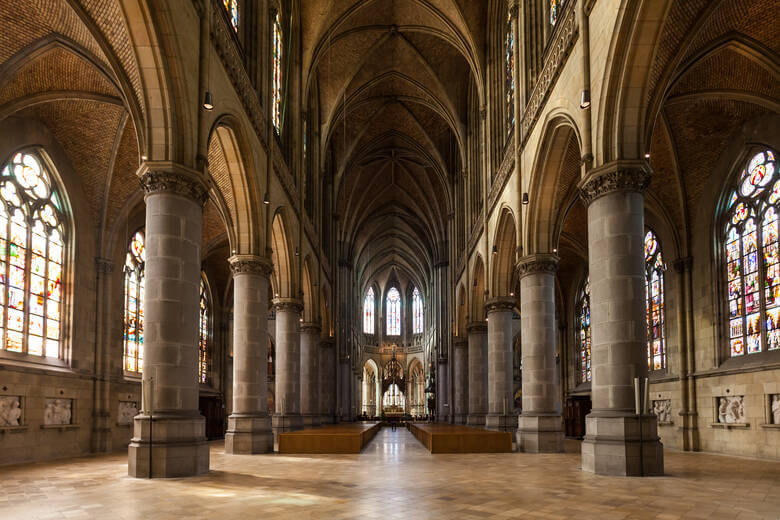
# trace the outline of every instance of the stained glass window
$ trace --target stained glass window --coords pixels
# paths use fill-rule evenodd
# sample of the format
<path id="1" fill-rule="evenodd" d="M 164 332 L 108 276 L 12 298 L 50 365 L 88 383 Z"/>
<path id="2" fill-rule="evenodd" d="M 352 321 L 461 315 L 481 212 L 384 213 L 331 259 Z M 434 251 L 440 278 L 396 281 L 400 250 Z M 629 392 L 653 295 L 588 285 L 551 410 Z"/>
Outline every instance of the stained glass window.
<path id="1" fill-rule="evenodd" d="M 400 335 L 401 331 L 400 322 L 401 307 L 400 292 L 394 287 L 389 290 L 386 298 L 387 328 L 387 335 L 393 336 L 394 335 Z"/>
<path id="2" fill-rule="evenodd" d="M 223 4 L 228 16 L 228 18 L 234 30 L 238 29 L 239 18 L 238 7 L 238 0 L 223 0 Z"/>
<path id="3" fill-rule="evenodd" d="M 589 279 L 586 279 L 585 285 L 581 291 L 578 308 L 579 310 L 579 327 L 580 357 L 579 355 L 581 381 L 586 382 L 591 381 L 591 323 L 590 304 Z"/>
<path id="4" fill-rule="evenodd" d="M 506 129 L 508 135 L 514 126 L 515 119 L 514 110 L 514 96 L 515 92 L 514 73 L 514 33 L 512 27 L 512 15 L 511 10 L 507 10 L 505 45 L 505 93 Z"/>
<path id="5" fill-rule="evenodd" d="M 550 25 L 555 26 L 557 22 L 559 17 L 562 4 L 562 0 L 550 0 Z"/>
<path id="6" fill-rule="evenodd" d="M 370 287 L 367 292 L 365 297 L 363 310 L 364 314 L 363 325 L 363 332 L 367 334 L 374 334 L 375 330 L 374 320 L 375 304 L 375 297 L 373 289 Z"/>
<path id="7" fill-rule="evenodd" d="M 209 361 L 208 345 L 209 341 L 209 320 L 210 306 L 207 287 L 202 276 L 200 284 L 199 324 L 199 353 L 198 376 L 200 383 L 208 383 Z"/>
<path id="8" fill-rule="evenodd" d="M 419 334 L 423 332 L 424 319 L 423 310 L 423 301 L 419 291 L 417 287 L 415 287 L 413 293 L 413 298 L 412 296 L 413 303 L 412 307 L 413 313 L 413 334 Z"/>
<path id="9" fill-rule="evenodd" d="M 64 234 L 61 200 L 41 159 L 36 154 L 19 152 L 15 154 L 0 172 L 0 262 L 0 348 L 8 351 L 55 358 L 60 357 L 61 317 L 63 294 L 62 289 Z"/>
<path id="10" fill-rule="evenodd" d="M 648 364 L 649 370 L 660 370 L 666 367 L 666 358 L 664 325 L 665 321 L 664 312 L 664 265 L 660 246 L 656 236 L 652 231 L 648 231 L 644 240 L 646 275 L 646 310 L 648 357 Z"/>
<path id="11" fill-rule="evenodd" d="M 742 172 L 731 195 L 726 217 L 724 242 L 729 313 L 729 347 L 731 356 L 739 356 L 780 348 L 780 266 L 778 262 L 778 202 L 780 198 L 780 175 L 777 170 L 775 151 L 765 150 L 753 155 Z"/>
<path id="12" fill-rule="evenodd" d="M 125 358 L 124 369 L 129 372 L 141 373 L 143 365 L 144 291 L 145 243 L 145 235 L 143 230 L 139 230 L 131 238 L 126 255 L 124 270 L 124 353 Z"/>
<path id="13" fill-rule="evenodd" d="M 279 13 L 277 12 L 273 21 L 272 76 L 272 117 L 275 130 L 277 134 L 281 134 L 282 114 L 282 38 L 281 22 Z"/>

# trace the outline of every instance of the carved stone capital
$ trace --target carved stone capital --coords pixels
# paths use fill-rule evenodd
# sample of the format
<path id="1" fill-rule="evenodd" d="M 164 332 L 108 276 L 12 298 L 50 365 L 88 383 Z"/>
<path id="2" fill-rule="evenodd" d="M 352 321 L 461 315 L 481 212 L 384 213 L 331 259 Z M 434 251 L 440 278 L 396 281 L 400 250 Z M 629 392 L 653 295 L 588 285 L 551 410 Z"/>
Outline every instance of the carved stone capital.
<path id="1" fill-rule="evenodd" d="M 190 199 L 203 206 L 208 198 L 208 183 L 199 172 L 171 162 L 145 162 L 139 171 L 140 177 L 140 183 L 146 196 L 156 193 L 173 193 Z"/>
<path id="2" fill-rule="evenodd" d="M 232 255 L 228 260 L 233 275 L 244 274 L 251 274 L 263 276 L 267 278 L 273 273 L 273 266 L 270 260 L 264 257 L 252 255 Z"/>
<path id="3" fill-rule="evenodd" d="M 112 273 L 114 268 L 114 263 L 110 260 L 105 258 L 99 257 L 95 257 L 95 265 L 97 273 L 106 275 Z"/>
<path id="4" fill-rule="evenodd" d="M 682 273 L 686 271 L 691 271 L 693 263 L 693 257 L 688 256 L 686 257 L 682 257 L 677 259 L 673 261 L 673 267 L 677 273 Z"/>
<path id="5" fill-rule="evenodd" d="M 311 334 L 319 336 L 321 332 L 322 328 L 320 324 L 315 322 L 309 322 L 305 323 L 301 323 L 300 332 L 303 334 Z"/>
<path id="6" fill-rule="evenodd" d="M 274 298 L 272 304 L 273 302 L 273 307 L 276 312 L 292 312 L 298 314 L 303 310 L 303 306 L 299 299 L 292 298 Z"/>
<path id="7" fill-rule="evenodd" d="M 552 254 L 536 254 L 526 256 L 521 258 L 517 265 L 518 278 L 522 278 L 528 275 L 540 273 L 556 274 L 559 262 L 559 256 Z"/>
<path id="8" fill-rule="evenodd" d="M 487 314 L 495 312 L 501 312 L 512 311 L 516 304 L 516 300 L 513 298 L 502 297 L 498 297 L 489 300 L 485 302 L 485 310 Z"/>
<path id="9" fill-rule="evenodd" d="M 455 336 L 452 340 L 453 348 L 457 349 L 462 348 L 466 348 L 468 344 L 467 338 L 463 337 Z"/>
<path id="10" fill-rule="evenodd" d="M 650 185 L 650 172 L 649 165 L 642 161 L 615 161 L 591 171 L 579 184 L 581 198 L 586 205 L 590 205 L 595 200 L 602 196 L 619 191 L 631 191 L 641 193 Z"/>
<path id="11" fill-rule="evenodd" d="M 322 338 L 320 342 L 320 347 L 323 348 L 331 348 L 335 347 L 335 338 L 329 337 L 325 338 Z"/>
<path id="12" fill-rule="evenodd" d="M 485 321 L 479 321 L 475 322 L 471 322 L 467 323 L 466 327 L 467 333 L 471 334 L 474 333 L 487 333 L 487 325 Z"/>

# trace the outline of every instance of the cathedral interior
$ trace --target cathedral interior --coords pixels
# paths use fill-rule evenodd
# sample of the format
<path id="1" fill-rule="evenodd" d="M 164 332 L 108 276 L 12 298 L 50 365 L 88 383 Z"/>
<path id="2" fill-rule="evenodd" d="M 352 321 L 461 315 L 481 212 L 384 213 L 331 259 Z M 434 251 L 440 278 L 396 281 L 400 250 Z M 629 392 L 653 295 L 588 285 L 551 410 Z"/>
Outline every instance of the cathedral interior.
<path id="1" fill-rule="evenodd" d="M 780 518 L 780 36 L 780 0 L 5 0 L 0 3 L 0 469 L 0 519 L 287 517 L 304 514 L 317 518 Z"/>

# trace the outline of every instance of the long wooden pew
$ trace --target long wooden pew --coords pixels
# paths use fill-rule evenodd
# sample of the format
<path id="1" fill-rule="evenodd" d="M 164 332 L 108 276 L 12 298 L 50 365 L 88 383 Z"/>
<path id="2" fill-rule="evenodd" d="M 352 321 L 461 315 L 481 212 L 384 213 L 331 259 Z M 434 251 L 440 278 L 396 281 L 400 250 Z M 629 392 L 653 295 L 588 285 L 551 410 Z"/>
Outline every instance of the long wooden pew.
<path id="1" fill-rule="evenodd" d="M 381 423 L 373 422 L 371 423 L 351 423 L 327 426 L 283 433 L 279 433 L 279 453 L 290 454 L 341 454 L 360 453 L 363 447 L 371 440 L 381 427 Z"/>
<path id="2" fill-rule="evenodd" d="M 432 454 L 439 453 L 503 453 L 512 451 L 512 440 L 511 433 L 457 425 L 433 423 L 409 423 L 409 430 Z"/>

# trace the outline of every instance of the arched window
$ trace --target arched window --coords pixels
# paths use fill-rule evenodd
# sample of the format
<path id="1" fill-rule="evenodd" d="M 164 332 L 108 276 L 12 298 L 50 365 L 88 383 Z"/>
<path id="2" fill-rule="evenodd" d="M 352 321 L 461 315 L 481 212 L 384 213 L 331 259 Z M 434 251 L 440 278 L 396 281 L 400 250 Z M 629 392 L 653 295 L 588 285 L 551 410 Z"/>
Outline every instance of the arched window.
<path id="1" fill-rule="evenodd" d="M 64 231 L 61 199 L 40 157 L 33 153 L 17 152 L 0 171 L 0 293 L 0 348 L 8 351 L 55 358 L 61 357 L 60 345 L 61 327 Z"/>
<path id="2" fill-rule="evenodd" d="M 210 357 L 209 356 L 209 333 L 210 303 L 207 286 L 204 281 L 205 275 L 202 275 L 200 285 L 199 325 L 199 353 L 198 376 L 200 383 L 208 383 L 208 378 Z"/>
<path id="3" fill-rule="evenodd" d="M 778 202 L 780 198 L 780 175 L 777 171 L 775 151 L 765 150 L 752 156 L 743 170 L 731 195 L 726 217 L 724 246 L 725 250 L 729 308 L 729 344 L 731 357 L 757 353 L 780 348 L 780 266 L 778 262 Z"/>
<path id="4" fill-rule="evenodd" d="M 578 305 L 579 323 L 579 333 L 580 353 L 579 357 L 580 367 L 580 378 L 581 382 L 586 382 L 591 381 L 591 326 L 590 304 L 589 279 L 586 279 L 585 284 L 581 291 Z"/>
<path id="5" fill-rule="evenodd" d="M 273 39 L 272 58 L 272 114 L 273 124 L 277 134 L 281 134 L 282 116 L 282 39 L 282 32 L 279 12 L 277 11 L 274 18 L 272 28 Z"/>
<path id="6" fill-rule="evenodd" d="M 394 287 L 389 290 L 386 298 L 387 328 L 387 335 L 391 336 L 400 335 L 401 331 L 400 322 L 401 307 L 400 292 Z"/>
<path id="7" fill-rule="evenodd" d="M 396 383 L 390 384 L 383 397 L 383 407 L 393 409 L 401 409 L 405 408 L 405 397 L 399 386 Z"/>
<path id="8" fill-rule="evenodd" d="M 505 100 L 506 128 L 507 136 L 512 130 L 515 122 L 514 105 L 515 86 L 514 77 L 514 48 L 515 44 L 514 39 L 514 33 L 512 27 L 512 14 L 510 9 L 507 9 L 505 44 Z"/>
<path id="9" fill-rule="evenodd" d="M 124 269 L 124 352 L 125 360 L 124 367 L 127 372 L 141 373 L 143 365 L 144 293 L 145 243 L 144 230 L 139 230 L 132 237 L 129 244 Z"/>
<path id="10" fill-rule="evenodd" d="M 550 22 L 551 26 L 555 26 L 558 20 L 562 6 L 564 0 L 550 0 L 550 10 L 549 8 Z"/>
<path id="11" fill-rule="evenodd" d="M 364 299 L 364 304 L 363 311 L 364 315 L 363 324 L 363 332 L 367 334 L 374 334 L 375 330 L 374 311 L 375 313 L 375 298 L 373 288 L 370 286 Z"/>
<path id="12" fill-rule="evenodd" d="M 424 319 L 423 308 L 423 301 L 419 291 L 417 287 L 414 288 L 412 299 L 413 301 L 413 334 L 419 334 L 423 332 Z"/>
<path id="13" fill-rule="evenodd" d="M 665 320 L 664 311 L 664 265 L 660 245 L 653 231 L 647 231 L 644 241 L 646 276 L 646 311 L 648 354 L 648 370 L 660 370 L 666 367 L 665 334 L 664 329 Z"/>
<path id="14" fill-rule="evenodd" d="M 223 0 L 223 4 L 229 19 L 230 23 L 234 30 L 238 29 L 239 18 L 238 7 L 238 0 Z"/>

